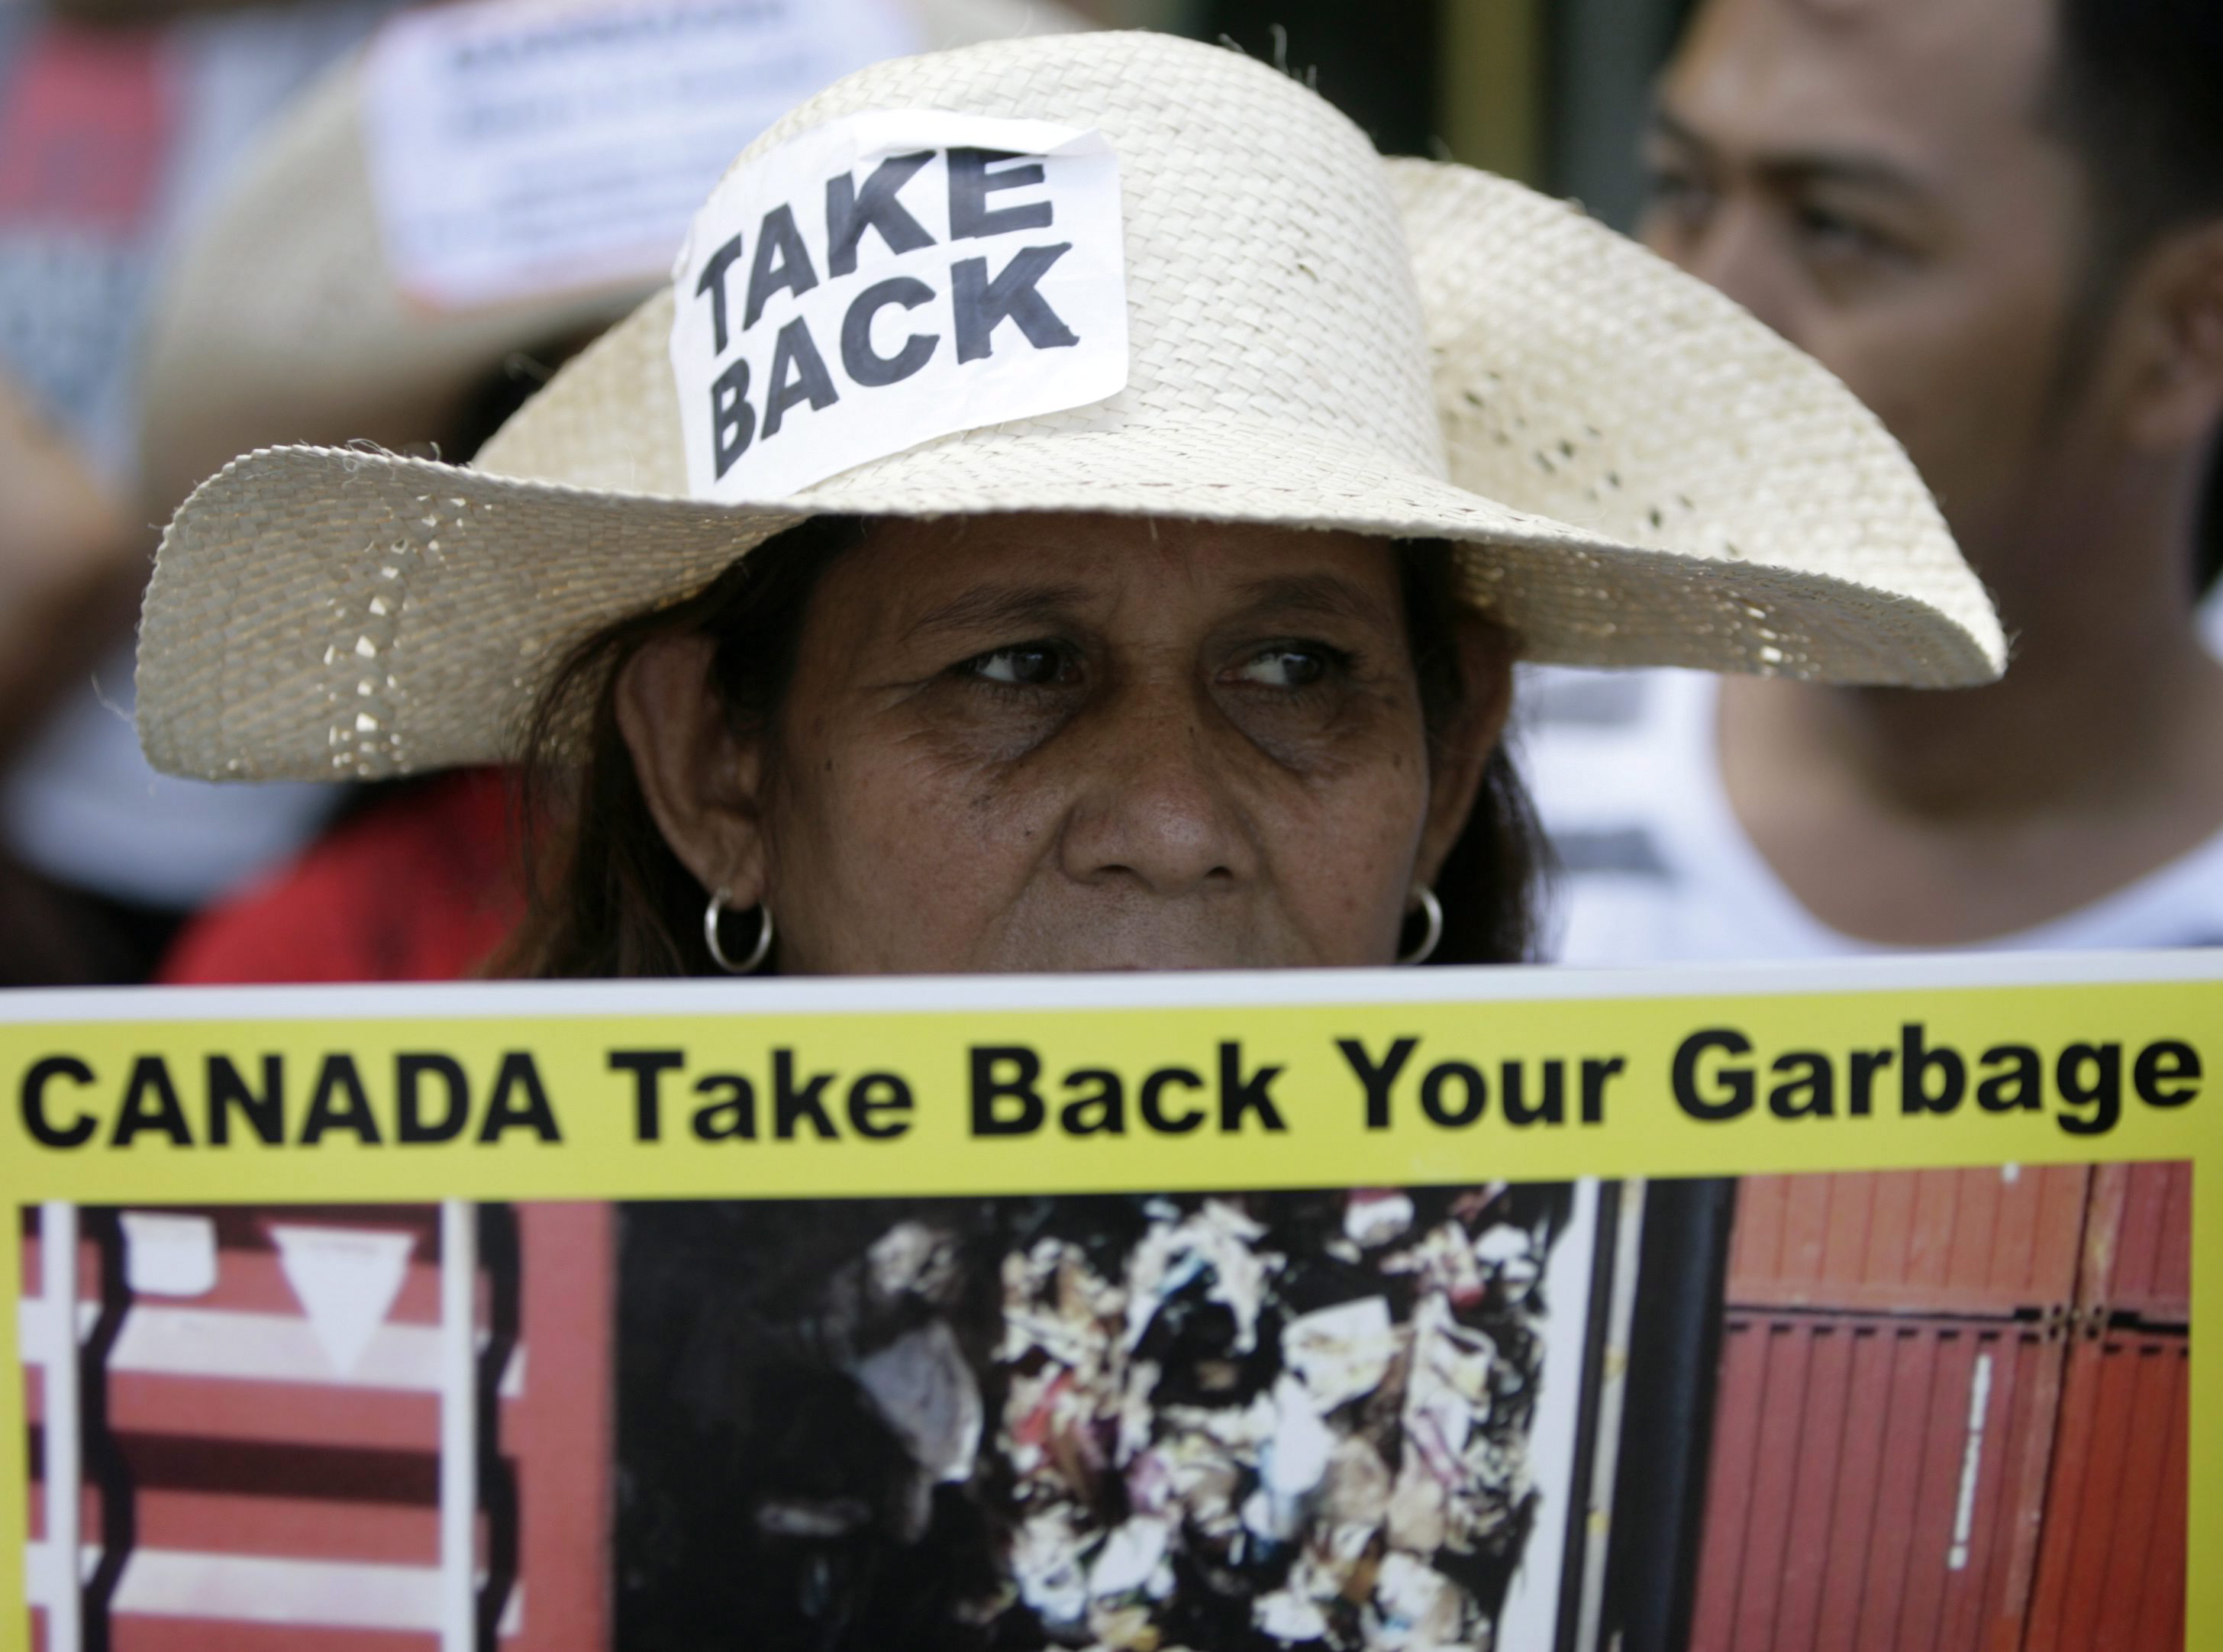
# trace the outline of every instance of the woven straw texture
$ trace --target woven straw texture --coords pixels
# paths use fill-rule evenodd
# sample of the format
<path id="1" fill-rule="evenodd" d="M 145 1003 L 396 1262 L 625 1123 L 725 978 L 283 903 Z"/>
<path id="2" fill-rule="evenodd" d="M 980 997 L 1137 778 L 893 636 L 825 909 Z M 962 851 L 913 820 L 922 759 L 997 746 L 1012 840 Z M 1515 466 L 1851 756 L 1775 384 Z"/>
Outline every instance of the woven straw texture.
<path id="1" fill-rule="evenodd" d="M 1798 672 L 1830 680 L 1944 684 L 1988 679 L 2002 659 L 1997 624 L 1899 452 L 1842 390 L 1691 281 L 1547 204 L 1455 169 L 1387 171 L 1363 136 L 1313 93 L 1234 53 L 1157 36 L 1124 34 L 1001 43 L 876 66 L 829 89 L 765 135 L 737 165 L 819 122 L 868 109 L 932 108 L 1100 127 L 1119 152 L 1127 242 L 1131 367 L 1128 388 L 1099 405 L 931 441 L 761 507 L 712 507 L 687 500 L 667 341 L 671 298 L 660 293 L 573 362 L 465 470 L 366 453 L 281 448 L 241 458 L 194 494 L 166 533 L 142 632 L 142 735 L 157 766 L 211 777 L 372 776 L 507 756 L 552 660 L 600 625 L 696 590 L 753 545 L 806 514 L 1088 509 L 1326 526 L 1459 541 L 1474 591 L 1519 631 L 1532 657 Z M 1598 484 L 1496 457 L 1494 428 L 1443 409 L 1488 402 L 1494 372 L 1508 383 L 1503 415 L 1552 424 L 1551 444 L 1596 432 Z M 1726 348 L 1772 375 L 1773 392 L 1729 394 L 1711 363 Z M 1477 186 L 1497 229 L 1471 242 L 1461 195 Z M 1685 481 L 1678 445 L 1699 456 Z"/>
<path id="2" fill-rule="evenodd" d="M 1714 563 L 1790 570 L 1864 587 L 1867 602 L 1841 593 L 1828 605 L 1769 608 L 1726 569 L 1714 614 L 1657 602 L 1658 564 L 1591 565 L 1589 579 L 1554 583 L 1508 573 L 1499 579 L 1504 616 L 1564 663 L 1664 663 L 1850 680 L 1950 683 L 1950 659 L 1924 659 L 1921 627 L 1896 598 L 1943 613 L 1999 661 L 2003 644 L 1989 604 L 1918 474 L 1878 420 L 1829 374 L 1722 294 L 1571 207 L 1487 173 L 1422 161 L 1386 162 L 1412 247 L 1425 310 L 1452 481 L 1478 494 L 1609 537 Z M 1841 630 L 1849 616 L 1869 641 Z M 1871 663 L 1848 669 L 1861 647 Z"/>

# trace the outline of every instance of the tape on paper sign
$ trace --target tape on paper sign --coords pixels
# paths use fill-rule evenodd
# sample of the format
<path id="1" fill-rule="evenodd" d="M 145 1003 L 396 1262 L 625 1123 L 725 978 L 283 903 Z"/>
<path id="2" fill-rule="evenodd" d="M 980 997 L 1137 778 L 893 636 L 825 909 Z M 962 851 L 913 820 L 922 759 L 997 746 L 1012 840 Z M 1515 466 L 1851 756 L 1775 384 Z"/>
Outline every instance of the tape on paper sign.
<path id="1" fill-rule="evenodd" d="M 363 71 L 366 150 L 387 261 L 400 286 L 421 302 L 444 308 L 475 307 L 611 283 L 659 280 L 692 215 L 738 153 L 772 120 L 822 86 L 871 62 L 923 49 L 916 24 L 896 0 L 794 0 L 736 5 L 716 0 L 601 0 L 551 5 L 545 0 L 494 0 L 408 12 L 393 20 L 374 41 Z"/>
<path id="2" fill-rule="evenodd" d="M 696 218 L 674 270 L 675 317 L 671 343 L 692 494 L 723 502 L 772 502 L 854 466 L 948 434 L 1092 404 L 1123 389 L 1129 375 L 1124 258 L 1117 156 L 1103 134 L 1048 123 L 921 111 L 880 111 L 828 123 L 729 175 Z"/>

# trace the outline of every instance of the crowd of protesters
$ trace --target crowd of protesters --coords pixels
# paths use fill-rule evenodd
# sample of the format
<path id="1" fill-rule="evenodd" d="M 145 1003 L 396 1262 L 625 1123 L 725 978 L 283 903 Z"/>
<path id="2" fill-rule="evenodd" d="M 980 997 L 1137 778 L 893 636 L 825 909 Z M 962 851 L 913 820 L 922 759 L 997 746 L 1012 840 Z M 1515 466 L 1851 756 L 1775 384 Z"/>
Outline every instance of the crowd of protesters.
<path id="1" fill-rule="evenodd" d="M 2223 945 L 2223 666 L 2201 614 L 2223 566 L 2223 11 L 2198 0 L 1700 0 L 1659 79 L 1644 136 L 1644 247 L 1519 186 L 1447 161 L 1384 161 L 1299 74 L 1037 0 L 331 0 L 132 20 L 0 0 L 0 984 L 25 986 L 1749 960 L 1929 949 Z M 621 1247 L 620 1612 L 676 1645 L 710 1616 L 784 1645 L 1480 1644 L 1527 1542 L 1517 1491 L 1540 1361 L 1534 1292 L 1560 1198 L 1496 1185 L 1254 1200 L 1018 1200 L 999 1214 L 779 1201 L 629 1212 Z M 891 261 L 934 245 L 946 230 L 953 348 L 936 358 L 926 285 Z M 721 487 L 786 420 L 807 476 Z M 1281 1321 L 1344 1352 L 1273 1371 Z M 1223 1045 L 1222 1113 L 1270 1105 Z M 778 343 L 752 383 L 740 339 L 775 302 Z"/>
<path id="2" fill-rule="evenodd" d="M 2223 392 L 2223 125 L 2209 90 L 2223 60 L 2223 20 L 2198 0 L 1704 0 L 1659 76 L 1643 143 L 1646 244 L 1726 293 L 1842 379 L 1907 450 L 2002 615 L 2012 662 L 1999 684 L 1941 693 L 1670 671 L 1530 670 L 1518 726 L 1520 763 L 1551 844 L 1536 957 L 1590 963 L 1779 957 L 1937 948 L 2182 946 L 2223 943 L 2223 606 L 2210 601 L 2223 561 L 2223 492 L 2214 486 Z M 133 625 L 158 530 L 196 484 L 236 454 L 288 442 L 349 443 L 463 460 L 563 363 L 664 277 L 669 245 L 599 266 L 594 283 L 525 280 L 493 304 L 444 304 L 390 266 L 396 208 L 376 148 L 370 52 L 394 8 L 358 0 L 123 18 L 71 0 L 0 5 L 0 980 L 15 985 L 454 978 L 498 968 L 526 902 L 525 813 L 511 773 L 488 767 L 349 786 L 181 780 L 148 767 L 132 726 Z M 822 31 L 797 98 L 870 56 L 1086 23 L 1044 0 L 923 0 Z M 764 117 L 734 110 L 734 149 Z"/>

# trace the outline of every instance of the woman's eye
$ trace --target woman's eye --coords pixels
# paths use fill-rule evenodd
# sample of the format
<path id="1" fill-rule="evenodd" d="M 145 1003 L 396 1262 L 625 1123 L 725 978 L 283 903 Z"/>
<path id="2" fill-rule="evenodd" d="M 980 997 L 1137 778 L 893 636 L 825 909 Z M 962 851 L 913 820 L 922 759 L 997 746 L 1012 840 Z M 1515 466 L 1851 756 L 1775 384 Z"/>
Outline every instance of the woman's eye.
<path id="1" fill-rule="evenodd" d="M 1067 662 L 1061 650 L 1049 644 L 1028 644 L 995 650 L 968 660 L 963 669 L 970 675 L 982 680 L 1017 686 L 1045 686 L 1057 684 L 1067 673 Z"/>
<path id="2" fill-rule="evenodd" d="M 1236 672 L 1237 680 L 1276 689 L 1303 689 L 1319 683 L 1336 663 L 1326 650 L 1279 647 L 1264 651 L 1248 660 Z"/>

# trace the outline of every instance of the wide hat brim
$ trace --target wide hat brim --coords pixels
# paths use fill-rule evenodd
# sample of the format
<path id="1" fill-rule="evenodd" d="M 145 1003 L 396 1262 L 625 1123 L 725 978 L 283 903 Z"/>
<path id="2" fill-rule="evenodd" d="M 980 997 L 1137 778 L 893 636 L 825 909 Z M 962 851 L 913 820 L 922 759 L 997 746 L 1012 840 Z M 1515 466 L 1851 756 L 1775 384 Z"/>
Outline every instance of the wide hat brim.
<path id="1" fill-rule="evenodd" d="M 567 650 L 611 621 L 691 594 L 765 538 L 808 516 L 1090 511 L 1273 524 L 1452 541 L 1470 590 L 1536 660 L 1761 672 L 1831 682 L 1948 686 L 1991 680 L 2005 659 L 1997 620 L 1902 451 L 1839 383 L 1722 298 L 1568 209 L 1467 168 L 1389 162 L 1423 303 L 1452 479 L 1274 421 L 1035 419 L 934 439 L 775 501 L 715 506 L 688 497 L 670 357 L 671 293 L 659 293 L 571 363 L 465 468 L 350 450 L 278 447 L 239 458 L 194 493 L 166 533 L 142 629 L 141 735 L 156 766 L 211 778 L 357 778 L 515 758 L 535 698 Z"/>

